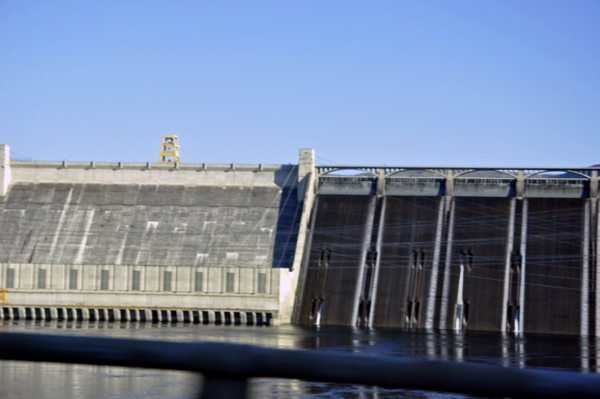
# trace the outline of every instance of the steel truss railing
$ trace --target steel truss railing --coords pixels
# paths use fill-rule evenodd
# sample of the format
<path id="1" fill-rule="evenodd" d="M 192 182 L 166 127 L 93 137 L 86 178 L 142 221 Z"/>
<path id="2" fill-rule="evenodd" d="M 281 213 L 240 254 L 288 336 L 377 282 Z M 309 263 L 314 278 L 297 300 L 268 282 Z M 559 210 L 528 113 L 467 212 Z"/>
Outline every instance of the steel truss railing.
<path id="1" fill-rule="evenodd" d="M 248 380 L 252 378 L 278 378 L 363 385 L 469 394 L 490 397 L 533 398 L 598 398 L 600 391 L 600 376 L 595 374 L 503 367 L 498 366 L 417 359 L 371 356 L 359 354 L 345 354 L 303 350 L 283 350 L 236 344 L 207 342 L 199 343 L 187 343 L 105 338 L 26 334 L 18 333 L 0 333 L 0 360 L 15 360 L 83 364 L 162 369 L 197 372 L 204 376 L 200 398 L 205 399 L 232 398 L 246 398 L 248 389 Z"/>
<path id="2" fill-rule="evenodd" d="M 522 167 L 431 167 L 424 166 L 422 167 L 390 166 L 364 166 L 316 165 L 315 168 L 318 176 L 323 176 L 342 171 L 361 171 L 366 174 L 369 174 L 375 177 L 382 175 L 386 178 L 403 172 L 414 171 L 419 171 L 428 172 L 433 176 L 437 176 L 440 178 L 446 178 L 450 177 L 455 178 L 472 173 L 481 172 L 495 172 L 508 178 L 512 178 L 517 179 L 522 178 L 526 179 L 531 178 L 544 173 L 557 173 L 559 172 L 571 174 L 580 178 L 597 179 L 600 171 L 600 167 L 567 168 L 551 167 L 526 168 Z"/>

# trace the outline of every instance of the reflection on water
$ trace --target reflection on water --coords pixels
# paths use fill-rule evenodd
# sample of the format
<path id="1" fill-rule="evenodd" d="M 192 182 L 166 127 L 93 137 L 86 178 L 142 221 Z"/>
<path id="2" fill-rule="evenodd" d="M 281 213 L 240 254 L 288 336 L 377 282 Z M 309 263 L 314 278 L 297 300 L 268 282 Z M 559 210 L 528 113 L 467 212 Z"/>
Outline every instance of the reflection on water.
<path id="1" fill-rule="evenodd" d="M 482 363 L 519 367 L 539 367 L 600 373 L 598 362 L 600 348 L 595 338 L 568 336 L 532 335 L 519 336 L 495 333 L 418 332 L 381 329 L 370 330 L 339 327 L 312 328 L 297 326 L 228 326 L 124 322 L 0 321 L 0 331 L 99 336 L 190 342 L 197 341 L 213 341 L 242 343 L 288 349 L 314 349 L 336 352 L 357 352 L 375 355 L 402 356 Z M 3 397 L 22 399 L 45 398 L 106 398 L 110 397 L 143 398 L 195 398 L 201 380 L 193 373 L 101 366 L 89 366 L 3 361 L 0 365 L 0 391 Z M 253 382 L 252 393 L 254 397 L 289 398 L 319 397 L 324 398 L 464 398 L 464 395 L 437 394 L 419 391 L 389 390 L 373 387 L 268 379 L 260 379 Z"/>

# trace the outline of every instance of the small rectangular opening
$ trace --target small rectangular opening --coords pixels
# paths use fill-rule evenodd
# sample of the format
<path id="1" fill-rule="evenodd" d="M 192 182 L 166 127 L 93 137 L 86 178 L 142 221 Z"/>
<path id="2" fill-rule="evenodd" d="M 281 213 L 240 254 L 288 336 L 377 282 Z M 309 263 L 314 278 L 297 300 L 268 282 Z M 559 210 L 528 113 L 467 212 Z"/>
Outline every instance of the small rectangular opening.
<path id="1" fill-rule="evenodd" d="M 6 288 L 16 288 L 14 287 L 15 281 L 15 269 L 13 268 L 7 268 L 6 281 Z"/>
<path id="2" fill-rule="evenodd" d="M 69 289 L 77 289 L 78 287 L 78 270 L 76 269 L 70 269 L 69 274 Z"/>
<path id="3" fill-rule="evenodd" d="M 163 291 L 172 291 L 171 287 L 172 279 L 172 272 L 170 271 L 164 271 L 163 276 Z"/>
<path id="4" fill-rule="evenodd" d="M 132 273 L 132 290 L 134 291 L 138 291 L 140 290 L 141 272 L 136 270 L 135 269 Z"/>
<path id="5" fill-rule="evenodd" d="M 103 290 L 108 290 L 109 288 L 109 271 L 107 270 L 101 270 L 101 280 L 100 289 Z"/>
<path id="6" fill-rule="evenodd" d="M 38 289 L 45 289 L 46 287 L 46 269 L 39 269 L 38 272 Z"/>
<path id="7" fill-rule="evenodd" d="M 226 275 L 226 292 L 229 293 L 233 293 L 234 291 L 234 280 L 235 276 L 234 273 L 230 272 L 227 272 Z"/>
<path id="8" fill-rule="evenodd" d="M 161 318 L 162 323 L 167 323 L 169 320 L 169 314 L 167 310 L 160 310 Z"/>
<path id="9" fill-rule="evenodd" d="M 195 277 L 194 288 L 195 292 L 202 292 L 203 290 L 203 272 L 197 271 L 195 273 Z"/>
<path id="10" fill-rule="evenodd" d="M 266 293 L 266 273 L 258 273 L 258 293 Z"/>

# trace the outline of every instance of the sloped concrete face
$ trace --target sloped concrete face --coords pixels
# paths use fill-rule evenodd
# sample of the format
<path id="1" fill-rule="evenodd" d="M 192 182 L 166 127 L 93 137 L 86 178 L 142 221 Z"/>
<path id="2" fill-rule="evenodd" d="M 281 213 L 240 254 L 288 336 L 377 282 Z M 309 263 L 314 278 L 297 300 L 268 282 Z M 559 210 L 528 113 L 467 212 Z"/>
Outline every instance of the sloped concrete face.
<path id="1" fill-rule="evenodd" d="M 296 189 L 273 187 L 242 187 L 81 184 L 16 183 L 12 185 L 0 208 L 0 224 L 4 227 L 0 233 L 0 263 L 123 265 L 219 267 L 291 267 L 296 241 L 295 215 L 299 214 Z"/>

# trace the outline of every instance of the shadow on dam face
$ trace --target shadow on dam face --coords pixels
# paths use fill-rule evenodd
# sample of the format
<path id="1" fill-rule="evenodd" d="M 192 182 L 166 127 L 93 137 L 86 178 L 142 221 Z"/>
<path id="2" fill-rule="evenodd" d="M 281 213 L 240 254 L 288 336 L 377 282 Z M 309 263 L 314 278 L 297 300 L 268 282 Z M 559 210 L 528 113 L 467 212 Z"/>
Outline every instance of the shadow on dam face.
<path id="1" fill-rule="evenodd" d="M 483 331 L 551 333 L 588 335 L 596 333 L 596 270 L 593 234 L 596 221 L 591 215 L 592 200 L 582 198 L 512 198 L 340 195 L 317 195 L 313 215 L 313 227 L 305 260 L 305 283 L 298 320 L 301 324 Z"/>

